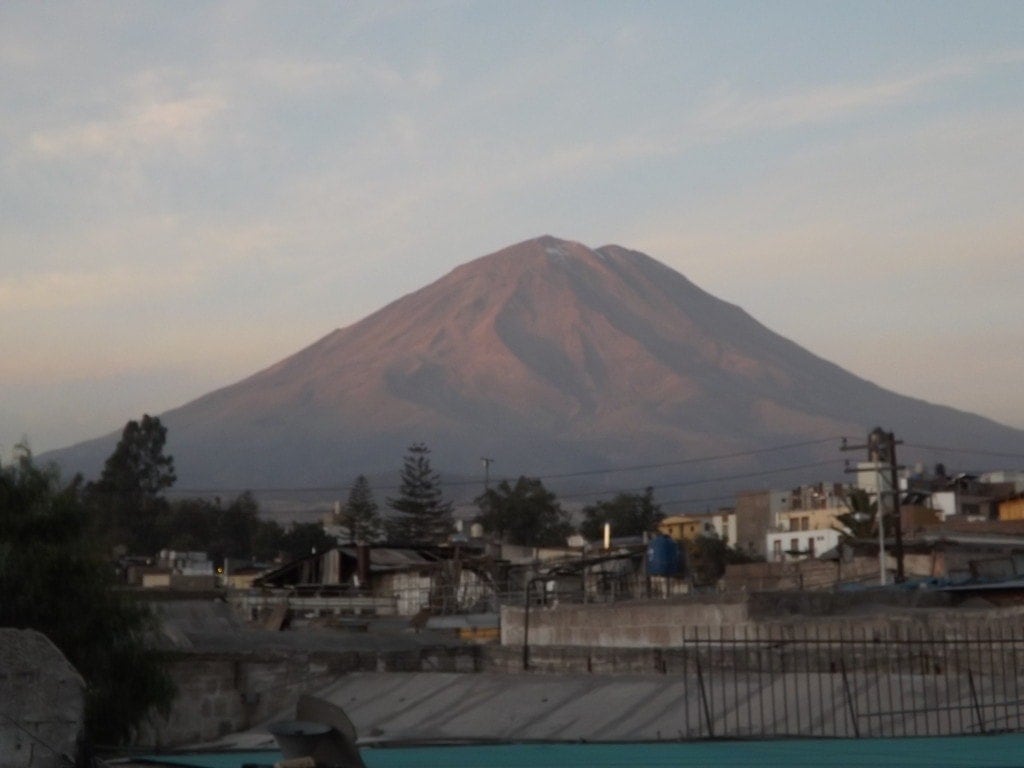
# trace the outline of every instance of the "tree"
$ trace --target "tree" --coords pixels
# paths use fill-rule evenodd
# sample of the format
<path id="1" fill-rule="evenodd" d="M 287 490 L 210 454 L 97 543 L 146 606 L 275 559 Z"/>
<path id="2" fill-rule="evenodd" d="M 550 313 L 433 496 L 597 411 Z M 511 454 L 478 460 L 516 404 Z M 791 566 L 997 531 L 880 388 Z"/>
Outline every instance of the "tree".
<path id="1" fill-rule="evenodd" d="M 561 507 L 554 494 L 547 489 L 539 479 L 520 476 L 513 487 L 504 479 L 496 489 L 489 489 L 475 500 L 481 511 L 476 519 L 486 531 L 509 543 L 530 546 L 546 546 L 563 545 L 573 530 L 568 514 Z"/>
<path id="2" fill-rule="evenodd" d="M 173 502 L 161 520 L 158 534 L 163 548 L 181 551 L 206 550 L 216 538 L 217 520 L 219 509 L 218 503 L 204 498 L 186 498 Z"/>
<path id="3" fill-rule="evenodd" d="M 158 418 L 145 414 L 140 422 L 130 420 L 123 429 L 121 438 L 111 456 L 107 459 L 99 481 L 96 485 L 98 490 L 112 491 L 127 496 L 150 498 L 157 496 L 176 481 L 173 458 L 163 454 L 167 431 Z"/>
<path id="4" fill-rule="evenodd" d="M 401 483 L 398 498 L 387 498 L 388 506 L 398 514 L 388 524 L 389 537 L 392 541 L 416 545 L 438 544 L 445 541 L 454 530 L 451 503 L 443 501 L 439 475 L 432 470 L 429 457 L 430 451 L 424 443 L 415 443 L 408 448 L 401 474 Z"/>
<path id="5" fill-rule="evenodd" d="M 580 527 L 581 534 L 591 541 L 602 538 L 605 523 L 609 523 L 614 536 L 635 536 L 654 531 L 664 516 L 659 505 L 653 501 L 653 488 L 647 487 L 643 495 L 628 493 L 619 493 L 610 501 L 601 501 L 583 508 L 584 520 Z"/>
<path id="6" fill-rule="evenodd" d="M 261 520 L 255 533 L 251 557 L 258 561 L 274 561 L 278 559 L 284 550 L 283 544 L 286 534 L 282 526 L 274 520 Z"/>
<path id="7" fill-rule="evenodd" d="M 877 524 L 878 508 L 877 500 L 872 500 L 870 495 L 866 490 L 859 488 L 853 488 L 844 495 L 843 502 L 847 511 L 835 517 L 840 526 L 839 530 L 844 541 L 878 539 L 878 528 Z M 893 536 L 895 532 L 894 521 L 888 518 L 885 522 L 885 536 Z"/>
<path id="8" fill-rule="evenodd" d="M 273 560 L 289 548 L 285 546 L 287 534 L 279 524 L 271 520 L 260 520 L 258 502 L 250 491 L 244 491 L 225 506 L 221 499 L 189 498 L 174 500 L 162 517 L 155 537 L 161 542 L 161 547 L 177 550 L 205 550 L 213 562 L 220 563 L 225 559 L 246 560 Z M 297 547 L 295 536 L 289 546 Z"/>
<path id="9" fill-rule="evenodd" d="M 99 480 L 87 487 L 88 496 L 95 510 L 95 519 L 111 545 L 121 544 L 133 551 L 151 554 L 162 544 L 157 538 L 159 517 L 167 511 L 167 505 L 161 494 L 176 481 L 173 458 L 163 454 L 167 431 L 158 418 L 146 414 L 139 423 L 133 420 L 128 422 L 114 451 L 107 459 Z"/>
<path id="10" fill-rule="evenodd" d="M 716 535 L 700 535 L 693 539 L 688 539 L 685 543 L 688 565 L 695 586 L 707 586 L 715 584 L 725 573 L 726 565 L 755 562 L 756 558 L 751 557 L 741 551 L 730 547 Z"/>
<path id="11" fill-rule="evenodd" d="M 348 530 L 349 542 L 353 544 L 360 542 L 371 542 L 380 538 L 382 532 L 383 524 L 378 513 L 378 507 L 374 499 L 367 478 L 361 474 L 356 479 L 350 489 L 347 501 L 341 512 L 338 522 Z"/>
<path id="12" fill-rule="evenodd" d="M 224 507 L 218 497 L 215 504 L 214 533 L 206 547 L 211 558 L 216 562 L 229 558 L 247 560 L 252 558 L 258 531 L 260 525 L 258 504 L 250 492 L 245 491 Z"/>
<path id="13" fill-rule="evenodd" d="M 283 536 L 280 543 L 280 549 L 293 560 L 307 557 L 314 552 L 326 552 L 337 546 L 336 540 L 325 532 L 323 526 L 318 523 L 294 523 Z"/>
<path id="14" fill-rule="evenodd" d="M 13 464 L 0 468 L 0 599 L 0 625 L 35 629 L 47 635 L 82 675 L 86 684 L 85 737 L 94 744 L 126 743 L 152 708 L 167 712 L 175 694 L 174 687 L 158 656 L 147 646 L 147 637 L 155 622 L 145 604 L 135 602 L 115 588 L 113 570 L 94 540 L 88 537 L 90 510 L 84 502 L 80 478 L 63 485 L 56 470 L 36 468 L 27 449 L 22 449 Z"/>

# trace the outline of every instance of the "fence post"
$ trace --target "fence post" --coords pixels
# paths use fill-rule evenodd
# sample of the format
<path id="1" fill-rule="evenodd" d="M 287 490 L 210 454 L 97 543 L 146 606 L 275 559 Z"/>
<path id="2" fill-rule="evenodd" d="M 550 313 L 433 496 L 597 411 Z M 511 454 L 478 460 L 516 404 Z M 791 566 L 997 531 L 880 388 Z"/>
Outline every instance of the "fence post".
<path id="1" fill-rule="evenodd" d="M 968 676 L 969 687 L 971 694 L 976 716 L 977 717 L 980 729 L 983 734 L 987 732 L 976 688 L 973 674 L 969 665 L 967 670 Z"/>
<path id="2" fill-rule="evenodd" d="M 702 668 L 700 656 L 699 639 L 698 635 L 698 644 L 696 650 L 696 663 L 697 669 L 698 685 L 702 701 L 704 714 L 709 736 L 710 739 L 715 737 L 714 730 Z"/>
<path id="3" fill-rule="evenodd" d="M 859 728 L 858 719 L 854 704 L 847 673 L 845 658 L 841 650 L 840 660 L 840 664 L 843 683 L 846 700 L 854 733 L 854 737 L 858 739 L 861 738 Z"/>

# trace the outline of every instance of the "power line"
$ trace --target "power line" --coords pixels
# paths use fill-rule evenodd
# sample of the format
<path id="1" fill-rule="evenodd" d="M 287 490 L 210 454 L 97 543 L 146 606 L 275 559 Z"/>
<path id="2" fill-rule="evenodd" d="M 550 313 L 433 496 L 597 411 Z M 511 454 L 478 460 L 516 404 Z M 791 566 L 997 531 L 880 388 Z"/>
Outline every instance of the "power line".
<path id="1" fill-rule="evenodd" d="M 739 458 L 765 453 L 769 453 L 842 440 L 842 436 L 831 437 L 789 444 L 716 455 L 697 457 L 670 462 L 623 467 L 589 470 L 541 476 L 537 479 L 550 480 L 622 472 L 641 471 L 651 469 L 660 469 L 691 464 Z"/>
<path id="2" fill-rule="evenodd" d="M 949 453 L 964 454 L 1005 458 L 1011 458 L 1024 459 L 1024 454 L 1018 453 L 956 448 L 928 445 L 909 443 L 905 442 L 904 447 L 911 448 Z"/>
<path id="3" fill-rule="evenodd" d="M 840 441 L 842 436 L 831 437 L 729 453 L 695 457 L 669 462 L 606 468 L 532 476 L 541 481 L 559 480 L 580 477 L 667 468 L 716 461 L 721 461 L 768 453 L 775 453 L 792 449 Z M 246 491 L 257 493 L 288 493 L 292 492 L 323 493 L 344 491 L 348 490 L 349 486 L 335 486 L 305 487 L 221 488 L 172 489 L 168 495 L 198 494 L 239 493 Z M 478 485 L 480 479 L 447 481 L 442 484 L 446 487 L 458 487 Z M 400 489 L 400 485 L 377 486 L 376 491 L 391 491 Z M 519 477 L 504 476 L 499 481 L 512 481 Z"/>
<path id="4" fill-rule="evenodd" d="M 659 507 L 687 505 L 689 506 L 701 504 L 708 504 L 712 503 L 720 505 L 724 502 L 730 502 L 735 499 L 735 495 L 731 494 L 707 497 L 698 497 L 680 498 L 664 500 L 657 500 L 656 502 Z"/>
<path id="5" fill-rule="evenodd" d="M 727 482 L 809 469 L 836 464 L 844 463 L 843 459 L 837 458 L 829 460 L 766 470 L 757 471 L 693 480 L 686 480 L 677 482 L 660 484 L 656 487 L 657 491 L 667 488 L 680 488 L 719 482 Z M 574 498 L 604 494 L 608 491 L 587 491 L 563 495 L 559 498 Z M 620 493 L 636 493 L 647 488 L 621 490 Z"/>

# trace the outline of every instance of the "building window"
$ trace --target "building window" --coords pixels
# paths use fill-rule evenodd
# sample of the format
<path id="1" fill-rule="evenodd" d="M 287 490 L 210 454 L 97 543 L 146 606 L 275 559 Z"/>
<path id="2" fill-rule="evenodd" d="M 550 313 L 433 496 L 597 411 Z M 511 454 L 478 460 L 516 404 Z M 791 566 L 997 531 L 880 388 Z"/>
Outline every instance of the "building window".
<path id="1" fill-rule="evenodd" d="M 805 531 L 809 529 L 809 517 L 802 517 L 800 520 L 800 530 Z"/>
<path id="2" fill-rule="evenodd" d="M 773 543 L 773 559 L 778 561 L 782 560 L 782 543 L 780 539 L 775 539 Z"/>
<path id="3" fill-rule="evenodd" d="M 815 542 L 813 538 L 808 539 L 808 555 L 813 558 L 815 555 Z"/>
<path id="4" fill-rule="evenodd" d="M 793 538 L 790 543 L 790 549 L 791 553 L 796 554 L 800 553 L 799 539 Z"/>

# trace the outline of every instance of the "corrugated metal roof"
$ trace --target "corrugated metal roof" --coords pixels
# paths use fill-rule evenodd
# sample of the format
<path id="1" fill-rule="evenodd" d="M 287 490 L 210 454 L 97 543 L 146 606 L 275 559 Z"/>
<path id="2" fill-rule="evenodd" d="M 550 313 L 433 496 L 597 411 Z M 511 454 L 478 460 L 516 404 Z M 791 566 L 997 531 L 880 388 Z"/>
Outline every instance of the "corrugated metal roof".
<path id="1" fill-rule="evenodd" d="M 371 570 L 380 569 L 391 569 L 401 567 L 413 567 L 432 564 L 438 561 L 434 558 L 430 558 L 418 550 L 399 548 L 373 548 L 369 549 L 370 557 L 370 564 Z M 347 556 L 357 559 L 357 549 L 353 547 L 343 547 L 338 549 Z"/>

